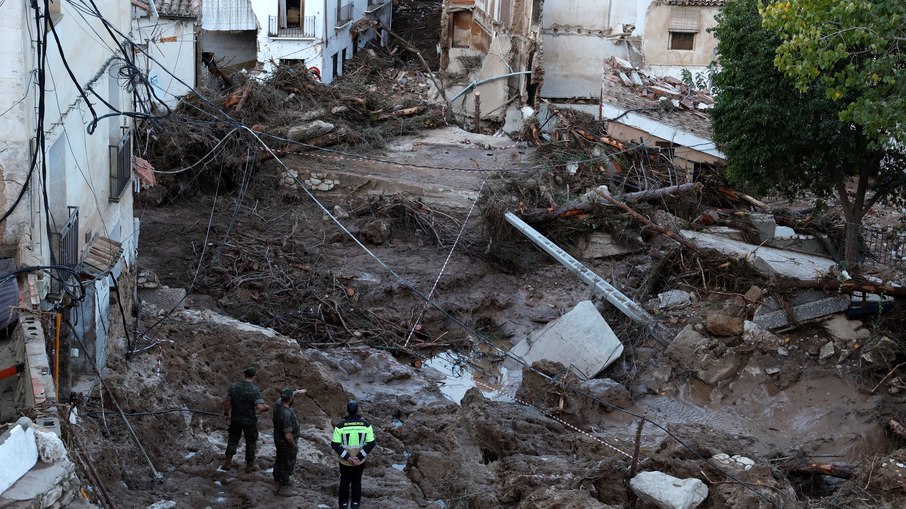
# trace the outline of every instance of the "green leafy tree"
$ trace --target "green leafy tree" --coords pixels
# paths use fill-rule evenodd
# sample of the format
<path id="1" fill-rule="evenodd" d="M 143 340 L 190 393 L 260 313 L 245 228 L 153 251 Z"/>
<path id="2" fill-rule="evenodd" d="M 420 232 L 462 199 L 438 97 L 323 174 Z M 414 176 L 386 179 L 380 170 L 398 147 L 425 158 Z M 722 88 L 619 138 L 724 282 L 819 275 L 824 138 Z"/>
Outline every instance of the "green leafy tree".
<path id="1" fill-rule="evenodd" d="M 765 26 L 778 34 L 782 41 L 777 49 L 774 64 L 785 74 L 793 79 L 799 90 L 804 90 L 816 83 L 821 83 L 828 98 L 841 104 L 841 119 L 859 125 L 877 144 L 888 144 L 892 138 L 906 144 L 906 0 L 784 0 L 764 5 L 761 11 Z"/>
<path id="2" fill-rule="evenodd" d="M 716 29 L 720 68 L 714 79 L 718 93 L 713 115 L 714 136 L 727 155 L 729 177 L 735 182 L 748 187 L 759 193 L 777 193 L 793 199 L 810 191 L 823 200 L 836 195 L 842 207 L 846 221 L 845 259 L 851 263 L 858 261 L 859 227 L 866 212 L 880 200 L 891 197 L 903 189 L 903 161 L 899 154 L 872 143 L 861 128 L 840 120 L 840 105 L 829 98 L 821 84 L 813 84 L 802 89 L 775 67 L 774 56 L 781 41 L 775 32 L 763 27 L 758 0 L 735 0 L 727 3 L 720 15 Z M 846 188 L 853 176 L 857 185 L 852 193 Z"/>

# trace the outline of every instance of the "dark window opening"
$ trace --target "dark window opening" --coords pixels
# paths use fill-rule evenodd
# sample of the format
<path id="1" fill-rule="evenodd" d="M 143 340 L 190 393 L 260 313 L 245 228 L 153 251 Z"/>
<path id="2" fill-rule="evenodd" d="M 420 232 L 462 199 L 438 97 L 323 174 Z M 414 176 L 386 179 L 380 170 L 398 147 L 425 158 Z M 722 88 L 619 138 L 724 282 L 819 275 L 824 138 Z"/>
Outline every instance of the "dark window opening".
<path id="1" fill-rule="evenodd" d="M 459 48 L 469 48 L 471 44 L 472 18 L 472 11 L 459 11 L 452 14 L 451 22 L 451 41 L 452 47 Z"/>
<path id="2" fill-rule="evenodd" d="M 669 32 L 669 50 L 694 50 L 694 43 L 695 33 L 677 32 Z"/>
<path id="3" fill-rule="evenodd" d="M 339 75 L 339 71 L 338 54 L 334 53 L 331 58 L 332 60 L 332 74 L 333 78 L 337 78 Z"/>

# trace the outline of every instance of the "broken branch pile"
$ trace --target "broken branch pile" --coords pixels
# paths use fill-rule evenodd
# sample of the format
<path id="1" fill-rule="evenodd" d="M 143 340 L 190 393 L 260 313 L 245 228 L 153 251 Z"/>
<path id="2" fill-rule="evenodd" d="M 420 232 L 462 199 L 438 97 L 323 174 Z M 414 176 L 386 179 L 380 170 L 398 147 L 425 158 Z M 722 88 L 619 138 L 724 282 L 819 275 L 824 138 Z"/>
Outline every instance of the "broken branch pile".
<path id="1" fill-rule="evenodd" d="M 430 87 L 424 74 L 411 69 L 388 66 L 383 56 L 368 49 L 344 65 L 345 74 L 329 86 L 322 84 L 303 66 L 281 65 L 272 74 L 262 78 L 240 73 L 229 74 L 229 86 L 221 91 L 203 90 L 204 97 L 189 93 L 172 114 L 144 124 L 143 141 L 137 144 L 139 154 L 161 172 L 161 185 L 169 186 L 176 182 L 192 181 L 211 164 L 224 163 L 228 181 L 232 172 L 242 168 L 253 154 L 264 160 L 270 155 L 249 133 L 238 129 L 223 113 L 259 132 L 271 147 L 284 153 L 308 151 L 315 147 L 335 146 L 371 148 L 382 146 L 386 138 L 417 132 L 444 124 L 443 109 L 428 98 Z"/>

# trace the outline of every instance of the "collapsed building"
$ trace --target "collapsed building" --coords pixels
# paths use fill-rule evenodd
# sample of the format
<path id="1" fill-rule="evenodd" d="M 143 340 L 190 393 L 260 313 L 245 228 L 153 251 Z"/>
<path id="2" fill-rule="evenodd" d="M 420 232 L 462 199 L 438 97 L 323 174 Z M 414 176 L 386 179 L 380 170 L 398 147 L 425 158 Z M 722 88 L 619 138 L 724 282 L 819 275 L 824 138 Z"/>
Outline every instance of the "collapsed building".
<path id="1" fill-rule="evenodd" d="M 445 0 L 441 31 L 441 69 L 459 78 L 453 88 L 453 108 L 459 115 L 495 122 L 516 121 L 508 133 L 518 130 L 521 106 L 529 106 L 536 110 L 543 101 L 579 105 L 601 105 L 607 84 L 605 63 L 615 57 L 653 76 L 687 77 L 686 81 L 706 85 L 716 57 L 716 40 L 708 30 L 717 24 L 715 17 L 724 4 L 723 0 L 638 0 L 630 2 L 603 0 L 580 2 L 561 0 L 534 1 L 504 0 Z"/>

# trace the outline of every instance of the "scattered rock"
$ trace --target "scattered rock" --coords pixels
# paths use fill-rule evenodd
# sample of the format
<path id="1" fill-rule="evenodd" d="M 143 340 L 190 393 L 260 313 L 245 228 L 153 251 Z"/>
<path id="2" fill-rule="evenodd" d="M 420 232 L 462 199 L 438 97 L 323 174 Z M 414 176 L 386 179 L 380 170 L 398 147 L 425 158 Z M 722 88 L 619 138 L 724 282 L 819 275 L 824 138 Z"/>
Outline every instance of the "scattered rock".
<path id="1" fill-rule="evenodd" d="M 767 347 L 772 347 L 782 343 L 781 339 L 769 331 L 750 321 L 744 321 L 743 328 L 743 341 L 747 344 L 754 346 Z"/>
<path id="2" fill-rule="evenodd" d="M 711 459 L 716 463 L 731 467 L 735 470 L 739 469 L 744 470 L 751 470 L 755 463 L 755 461 L 744 456 L 736 455 L 731 456 L 725 453 L 721 453 L 713 456 Z"/>
<path id="3" fill-rule="evenodd" d="M 823 345 L 820 350 L 819 355 L 819 360 L 823 360 L 829 358 L 835 354 L 835 349 L 834 342 L 830 341 Z"/>
<path id="4" fill-rule="evenodd" d="M 347 219 L 350 217 L 347 211 L 346 211 L 339 205 L 335 205 L 333 211 L 334 215 L 339 219 Z"/>
<path id="5" fill-rule="evenodd" d="M 709 333 L 716 336 L 729 337 L 742 335 L 744 330 L 744 320 L 742 317 L 732 316 L 723 311 L 710 311 L 706 317 L 705 326 Z"/>
<path id="6" fill-rule="evenodd" d="M 678 290 L 672 290 L 658 294 L 659 303 L 658 304 L 659 308 L 663 310 L 668 310 L 682 308 L 691 304 L 691 296 L 689 292 Z"/>
<path id="7" fill-rule="evenodd" d="M 363 240 L 375 245 L 381 245 L 388 241 L 390 237 L 390 226 L 386 221 L 380 220 L 373 220 L 364 225 L 359 234 Z"/>
<path id="8" fill-rule="evenodd" d="M 35 428 L 35 439 L 40 459 L 46 463 L 55 463 L 63 461 L 68 461 L 68 456 L 67 451 L 63 442 L 55 433 L 43 431 Z"/>
<path id="9" fill-rule="evenodd" d="M 308 122 L 291 127 L 287 133 L 287 138 L 294 141 L 303 141 L 332 132 L 336 127 L 332 124 L 319 120 L 313 120 L 315 121 Z"/>
<path id="10" fill-rule="evenodd" d="M 629 391 L 621 384 L 611 379 L 593 379 L 582 382 L 581 386 L 586 392 L 601 401 L 622 408 L 627 408 L 632 406 L 632 401 Z M 604 407 L 605 412 L 612 409 Z M 592 411 L 597 412 L 597 407 Z"/>
<path id="11" fill-rule="evenodd" d="M 646 471 L 638 474 L 630 482 L 630 486 L 634 493 L 645 501 L 662 509 L 691 509 L 696 507 L 708 497 L 708 487 L 701 481 L 694 478 L 680 479 L 661 472 L 651 471 Z"/>
<path id="12" fill-rule="evenodd" d="M 705 363 L 708 367 L 698 371 L 698 378 L 709 385 L 713 386 L 736 375 L 741 366 L 741 359 L 735 352 L 731 352 L 722 356 L 715 362 L 710 362 L 705 358 Z"/>
<path id="13" fill-rule="evenodd" d="M 659 367 L 653 371 L 644 375 L 643 381 L 651 393 L 659 393 L 670 379 L 672 372 L 671 366 L 666 365 Z"/>
<path id="14" fill-rule="evenodd" d="M 159 501 L 147 506 L 147 509 L 173 509 L 177 507 L 177 503 L 174 501 Z"/>
<path id="15" fill-rule="evenodd" d="M 681 366 L 686 367 L 691 367 L 701 364 L 702 353 L 706 349 L 709 342 L 708 338 L 695 331 L 692 325 L 689 325 L 680 331 L 664 352 Z"/>
<path id="16" fill-rule="evenodd" d="M 744 295 L 745 300 L 750 303 L 756 303 L 760 301 L 764 294 L 764 291 L 760 287 L 753 285 Z"/>

